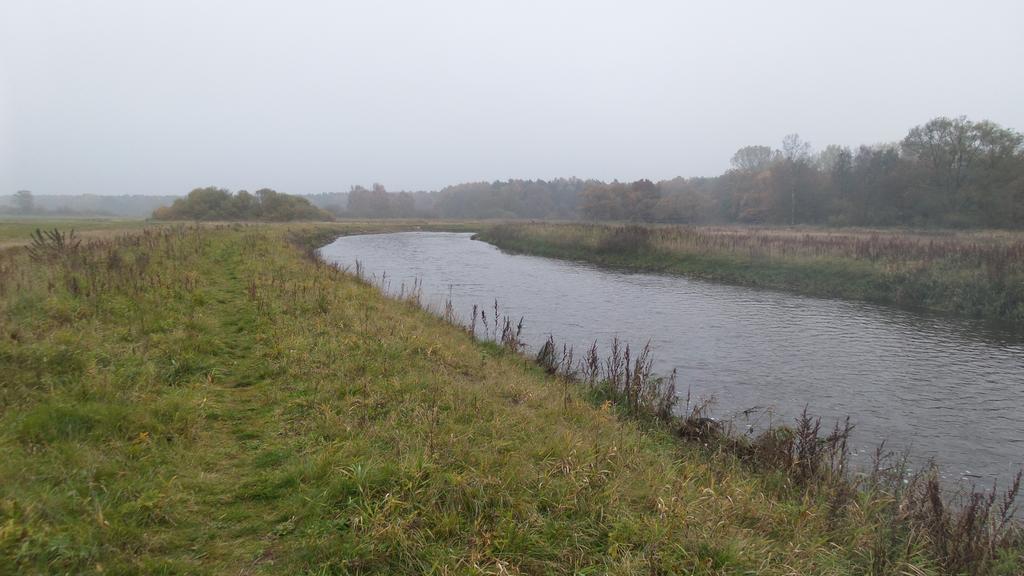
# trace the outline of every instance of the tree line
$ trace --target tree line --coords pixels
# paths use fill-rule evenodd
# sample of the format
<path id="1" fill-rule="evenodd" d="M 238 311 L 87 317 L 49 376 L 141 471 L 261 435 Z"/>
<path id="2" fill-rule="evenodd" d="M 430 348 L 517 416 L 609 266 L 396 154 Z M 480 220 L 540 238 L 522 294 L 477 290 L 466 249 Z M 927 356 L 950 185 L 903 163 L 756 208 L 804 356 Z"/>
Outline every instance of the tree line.
<path id="1" fill-rule="evenodd" d="M 38 195 L 29 190 L 19 190 L 11 195 L 0 195 L 0 216 L 31 217 L 122 217 L 138 218 L 149 216 L 154 209 L 170 203 L 179 196 L 134 194 L 128 195 L 64 194 Z"/>
<path id="2" fill-rule="evenodd" d="M 417 217 L 454 219 L 489 218 L 578 219 L 578 200 L 588 184 L 598 184 L 597 181 L 584 181 L 573 178 L 559 178 L 550 181 L 536 180 L 517 180 L 464 183 L 446 187 L 436 192 L 387 192 L 381 184 L 375 184 L 369 189 L 359 186 L 353 187 L 348 194 L 345 215 L 356 217 Z"/>
<path id="3" fill-rule="evenodd" d="M 988 121 L 940 117 L 911 129 L 900 142 L 852 147 L 829 145 L 817 152 L 796 134 L 786 136 L 779 147 L 756 145 L 743 147 L 732 156 L 730 169 L 718 176 L 624 183 L 570 178 L 464 183 L 433 192 L 388 192 L 379 183 L 368 189 L 358 186 L 348 193 L 345 215 L 358 217 L 515 218 L 538 219 L 571 219 L 693 223 L 812 224 L 874 226 L 1024 227 L 1024 138 L 1019 132 Z"/>
<path id="4" fill-rule="evenodd" d="M 229 190 L 215 187 L 193 189 L 186 197 L 175 200 L 170 206 L 160 207 L 153 212 L 153 218 L 159 220 L 249 221 L 333 220 L 332 214 L 311 204 L 306 198 L 277 192 L 267 188 L 261 189 L 253 193 L 243 190 L 233 193 Z"/>
<path id="5" fill-rule="evenodd" d="M 853 147 L 830 145 L 816 151 L 796 134 L 785 137 L 779 146 L 747 145 L 734 153 L 729 169 L 719 176 L 669 179 L 661 181 L 607 182 L 569 178 L 460 183 L 437 191 L 389 192 L 380 184 L 352 187 L 349 191 L 295 196 L 264 188 L 253 193 L 210 187 L 193 190 L 187 197 L 125 196 L 35 196 L 26 189 L 0 199 L 0 214 L 22 215 L 97 214 L 140 216 L 151 212 L 156 219 L 234 220 L 314 220 L 336 216 L 360 218 L 531 219 L 585 220 L 689 223 L 808 224 L 866 226 L 923 226 L 1024 228 L 1024 135 L 991 122 L 941 117 L 913 128 L 899 142 Z"/>

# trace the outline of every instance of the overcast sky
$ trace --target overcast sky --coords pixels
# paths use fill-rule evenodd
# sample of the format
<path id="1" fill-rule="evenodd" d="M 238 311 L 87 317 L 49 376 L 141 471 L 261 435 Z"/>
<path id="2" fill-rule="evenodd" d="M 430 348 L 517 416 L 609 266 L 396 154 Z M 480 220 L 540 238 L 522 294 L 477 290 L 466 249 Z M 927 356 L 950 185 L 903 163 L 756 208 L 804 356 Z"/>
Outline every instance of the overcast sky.
<path id="1" fill-rule="evenodd" d="M 308 193 L 347 190 L 351 184 L 381 182 L 391 189 L 434 189 L 460 181 L 571 176 L 626 180 L 717 174 L 726 168 L 733 151 L 746 144 L 779 144 L 783 136 L 796 131 L 818 148 L 830 143 L 853 145 L 898 140 L 910 127 L 938 115 L 967 115 L 1024 130 L 1024 1 L 750 1 L 746 2 L 620 1 L 288 1 L 0 0 L 0 195 L 27 188 L 37 193 L 180 194 L 202 185 Z"/>

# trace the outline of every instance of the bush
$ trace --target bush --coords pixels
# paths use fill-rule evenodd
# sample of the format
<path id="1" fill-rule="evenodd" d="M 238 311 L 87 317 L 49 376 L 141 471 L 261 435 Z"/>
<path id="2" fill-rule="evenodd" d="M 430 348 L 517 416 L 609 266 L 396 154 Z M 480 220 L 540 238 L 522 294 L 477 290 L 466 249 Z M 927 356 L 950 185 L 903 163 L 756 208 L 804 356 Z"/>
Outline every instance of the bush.
<path id="1" fill-rule="evenodd" d="M 277 192 L 270 189 L 262 189 L 253 194 L 243 190 L 233 195 L 229 190 L 212 187 L 194 189 L 187 197 L 176 200 L 171 206 L 158 208 L 153 214 L 153 218 L 159 220 L 247 221 L 333 220 L 333 215 L 312 205 L 306 198 Z"/>

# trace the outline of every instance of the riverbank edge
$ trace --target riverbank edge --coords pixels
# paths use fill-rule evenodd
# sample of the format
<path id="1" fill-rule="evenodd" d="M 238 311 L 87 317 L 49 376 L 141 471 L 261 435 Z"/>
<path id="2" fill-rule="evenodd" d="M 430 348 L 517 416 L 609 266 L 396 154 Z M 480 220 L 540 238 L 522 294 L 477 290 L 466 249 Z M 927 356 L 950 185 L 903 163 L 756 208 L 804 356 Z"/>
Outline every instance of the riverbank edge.
<path id="1" fill-rule="evenodd" d="M 890 274 L 864 263 L 847 260 L 788 261 L 711 255 L 695 253 L 677 254 L 645 248 L 628 253 L 608 253 L 577 244 L 552 243 L 530 238 L 525 226 L 514 225 L 518 234 L 501 234 L 498 226 L 485 227 L 473 235 L 473 239 L 489 243 L 508 253 L 530 255 L 580 262 L 621 271 L 676 275 L 706 281 L 760 289 L 782 291 L 804 296 L 864 302 L 918 312 L 991 322 L 1014 330 L 1024 328 L 1024 299 L 1010 294 L 979 293 L 970 282 L 956 277 L 956 272 L 929 274 Z"/>
<path id="2" fill-rule="evenodd" d="M 921 561 L 938 569 L 937 574 L 955 574 L 962 570 L 990 574 L 1013 574 L 1024 562 L 1024 534 L 1015 512 L 995 507 L 995 484 L 989 492 L 993 497 L 986 506 L 986 489 L 949 492 L 939 479 L 937 466 L 912 469 L 907 462 L 908 455 L 897 456 L 878 445 L 874 471 L 850 469 L 845 445 L 853 428 L 849 418 L 830 427 L 805 409 L 794 423 L 780 425 L 755 436 L 740 433 L 732 427 L 709 417 L 708 406 L 687 404 L 683 414 L 666 407 L 664 393 L 676 394 L 674 372 L 669 379 L 649 372 L 632 383 L 637 388 L 631 392 L 628 369 L 621 389 L 596 386 L 575 368 L 562 362 L 574 358 L 551 337 L 534 356 L 514 339 L 510 350 L 504 334 L 494 333 L 494 340 L 478 339 L 475 327 L 464 326 L 442 311 L 421 308 L 417 299 L 407 300 L 442 323 L 467 331 L 478 346 L 500 349 L 531 368 L 540 367 L 552 384 L 572 384 L 595 408 L 613 406 L 617 417 L 636 423 L 689 449 L 696 448 L 703 457 L 738 463 L 745 473 L 789 486 L 783 493 L 802 499 L 805 505 L 816 502 L 841 524 L 845 506 L 874 511 L 883 522 L 864 529 L 874 531 L 889 545 L 899 541 L 908 550 L 916 545 L 924 545 Z M 985 558 L 963 553 L 971 544 L 958 552 L 959 544 L 947 549 L 935 541 L 943 538 L 975 541 L 978 537 L 989 542 Z M 1007 506 L 1012 506 L 1019 492 L 1021 477 L 1019 472 L 1014 483 L 998 492 Z M 324 239 L 313 236 L 298 241 L 313 258 L 326 262 L 312 246 Z M 1005 536 L 981 535 L 990 513 Z M 648 348 L 643 349 L 634 369 L 643 366 Z M 643 407 L 636 399 L 648 394 L 650 403 Z M 600 365 L 611 366 L 612 358 L 599 360 Z M 629 367 L 629 352 L 627 347 L 624 366 Z M 476 231 L 470 239 L 484 241 Z M 466 231 L 435 228 L 439 232 Z M 385 298 L 396 299 L 381 290 Z"/>

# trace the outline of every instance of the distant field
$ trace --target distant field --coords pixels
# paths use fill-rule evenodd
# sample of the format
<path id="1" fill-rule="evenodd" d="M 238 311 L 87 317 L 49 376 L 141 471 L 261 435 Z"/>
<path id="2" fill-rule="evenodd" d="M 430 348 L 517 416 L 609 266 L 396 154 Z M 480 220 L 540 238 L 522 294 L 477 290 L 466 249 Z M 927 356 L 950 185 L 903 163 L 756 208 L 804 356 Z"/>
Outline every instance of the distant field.
<path id="1" fill-rule="evenodd" d="M 58 229 L 65 232 L 74 231 L 76 235 L 84 239 L 95 239 L 113 236 L 129 231 L 150 228 L 197 225 L 193 223 L 179 222 L 165 222 L 139 219 L 71 218 L 54 219 L 46 218 L 0 218 L 0 249 L 29 243 L 33 232 L 37 229 L 47 230 Z M 240 227 L 255 226 L 270 228 L 289 228 L 293 229 L 313 226 L 343 234 L 370 233 L 411 230 L 475 231 L 482 228 L 482 224 L 471 221 L 448 221 L 405 219 L 387 220 L 348 220 L 326 223 L 314 223 L 204 222 L 198 225 L 206 227 L 228 225 Z"/>
<path id="2" fill-rule="evenodd" d="M 112 234 L 124 231 L 138 229 L 152 225 L 145 220 L 137 219 L 84 218 L 0 218 L 0 248 L 29 242 L 31 234 L 37 229 L 44 229 L 48 230 L 56 228 L 66 231 L 73 230 L 85 237 L 95 237 Z"/>
<path id="3" fill-rule="evenodd" d="M 939 231 L 807 228 L 654 226 L 585 224 L 513 223 L 485 228 L 478 237 L 507 250 L 586 261 L 621 268 L 682 274 L 721 282 L 792 291 L 810 295 L 861 300 L 1024 324 L 1024 233 L 1000 231 Z"/>

